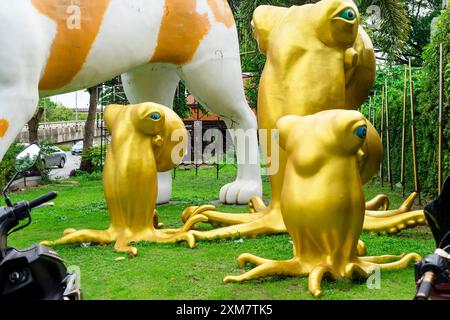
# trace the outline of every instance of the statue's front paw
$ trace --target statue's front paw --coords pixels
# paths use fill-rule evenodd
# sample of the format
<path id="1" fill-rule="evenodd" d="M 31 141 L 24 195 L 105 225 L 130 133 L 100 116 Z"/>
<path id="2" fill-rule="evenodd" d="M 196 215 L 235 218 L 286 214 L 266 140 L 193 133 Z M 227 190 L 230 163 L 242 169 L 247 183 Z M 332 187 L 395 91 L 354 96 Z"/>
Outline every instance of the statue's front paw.
<path id="1" fill-rule="evenodd" d="M 248 204 L 251 198 L 255 196 L 262 197 L 262 186 L 261 181 L 247 180 L 241 179 L 237 179 L 237 180 L 222 187 L 219 196 L 220 202 L 228 204 Z"/>

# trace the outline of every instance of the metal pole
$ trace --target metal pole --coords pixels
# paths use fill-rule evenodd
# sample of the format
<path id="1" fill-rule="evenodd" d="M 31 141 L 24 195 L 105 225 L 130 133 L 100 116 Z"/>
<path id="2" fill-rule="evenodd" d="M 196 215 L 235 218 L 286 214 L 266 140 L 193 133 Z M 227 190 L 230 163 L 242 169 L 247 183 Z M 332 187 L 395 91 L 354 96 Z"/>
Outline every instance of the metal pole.
<path id="1" fill-rule="evenodd" d="M 101 111 L 100 116 L 101 117 L 100 122 L 100 127 L 101 133 L 100 140 L 100 162 L 101 170 L 103 173 L 103 141 L 104 137 L 103 118 L 104 112 L 103 107 L 103 103 L 100 103 L 101 107 Z M 98 92 L 98 88 L 100 87 L 97 87 L 97 94 Z M 96 108 L 97 110 L 97 105 Z"/>
<path id="2" fill-rule="evenodd" d="M 389 105 L 388 90 L 388 86 L 387 79 L 385 79 L 385 96 L 386 94 L 385 100 L 386 120 L 386 135 L 387 163 L 387 167 L 388 181 L 390 184 L 391 190 L 393 190 L 393 183 L 391 165 L 390 141 L 390 137 L 389 116 Z"/>
<path id="3" fill-rule="evenodd" d="M 401 177 L 402 193 L 404 197 L 405 195 L 405 152 L 406 130 L 406 116 L 407 94 L 407 67 L 405 63 L 404 68 L 404 79 L 403 108 L 402 129 L 402 134 L 401 155 Z"/>
<path id="4" fill-rule="evenodd" d="M 414 116 L 414 90 L 412 78 L 412 73 L 411 58 L 409 58 L 409 67 L 410 89 L 410 96 L 411 102 L 410 100 L 411 114 L 411 134 L 412 144 L 413 162 L 414 176 L 415 190 L 418 194 L 419 202 L 420 205 L 421 203 L 418 173 L 417 161 L 416 150 L 416 134 Z"/>
<path id="5" fill-rule="evenodd" d="M 381 109 L 381 127 L 380 134 L 382 147 L 384 146 L 383 142 L 384 134 L 384 96 L 385 88 L 383 84 L 382 88 L 382 92 Z M 381 186 L 383 186 L 384 175 L 383 172 L 383 168 L 384 152 L 383 154 L 380 166 L 380 176 Z"/>
<path id="6" fill-rule="evenodd" d="M 443 151 L 442 147 L 443 139 L 443 107 L 444 95 L 443 62 L 443 42 L 440 45 L 440 53 L 439 76 L 439 125 L 438 148 L 438 193 L 439 195 L 442 187 L 442 163 Z"/>

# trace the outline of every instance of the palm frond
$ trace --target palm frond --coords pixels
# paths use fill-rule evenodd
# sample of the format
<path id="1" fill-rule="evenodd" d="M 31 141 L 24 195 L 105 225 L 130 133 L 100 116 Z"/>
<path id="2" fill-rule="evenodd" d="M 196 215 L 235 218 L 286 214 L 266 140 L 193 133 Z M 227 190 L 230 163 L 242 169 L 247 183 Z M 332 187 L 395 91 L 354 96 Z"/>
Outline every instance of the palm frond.
<path id="1" fill-rule="evenodd" d="M 401 51 L 408 39 L 410 24 L 407 8 L 404 0 L 354 0 L 362 15 L 366 16 L 367 9 L 372 5 L 379 6 L 381 14 L 380 19 L 381 19 L 380 28 L 372 33 L 374 44 L 377 49 L 385 54 L 388 60 L 393 61 L 397 59 L 401 55 Z M 293 5 L 300 5 L 317 2 L 320 0 L 229 0 L 230 4 L 236 9 L 235 13 L 240 35 L 244 50 L 248 51 L 257 48 L 252 36 L 251 22 L 253 13 L 256 8 L 261 5 L 271 5 L 289 7 Z"/>

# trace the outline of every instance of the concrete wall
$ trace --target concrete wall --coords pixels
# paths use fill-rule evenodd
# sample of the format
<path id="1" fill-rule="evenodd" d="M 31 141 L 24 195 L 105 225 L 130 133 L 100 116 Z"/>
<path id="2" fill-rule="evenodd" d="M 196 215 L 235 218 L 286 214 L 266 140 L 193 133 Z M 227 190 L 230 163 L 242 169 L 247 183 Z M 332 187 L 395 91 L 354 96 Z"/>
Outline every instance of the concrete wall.
<path id="1" fill-rule="evenodd" d="M 84 129 L 85 121 L 74 121 L 72 122 L 57 122 L 41 124 L 38 131 L 38 135 L 39 141 L 50 141 L 53 143 L 57 144 L 75 141 L 83 139 L 84 135 Z M 17 138 L 18 142 L 28 143 L 29 141 L 28 126 L 25 126 L 20 133 Z M 97 137 L 101 135 L 101 130 L 100 123 L 96 121 L 95 136 Z"/>

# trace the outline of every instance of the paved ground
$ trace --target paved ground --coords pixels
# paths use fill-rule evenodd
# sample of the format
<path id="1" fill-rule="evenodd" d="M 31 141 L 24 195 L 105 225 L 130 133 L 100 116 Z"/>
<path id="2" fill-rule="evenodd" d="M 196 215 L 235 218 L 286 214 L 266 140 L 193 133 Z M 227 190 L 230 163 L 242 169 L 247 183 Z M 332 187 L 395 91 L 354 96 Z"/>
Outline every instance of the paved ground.
<path id="1" fill-rule="evenodd" d="M 80 164 L 81 156 L 75 155 L 75 156 L 70 153 L 69 151 L 64 153 L 66 153 L 66 163 L 64 168 L 58 169 L 60 168 L 55 168 L 51 169 L 50 174 L 50 179 L 65 178 L 69 177 L 71 171 L 75 169 L 78 169 Z"/>

